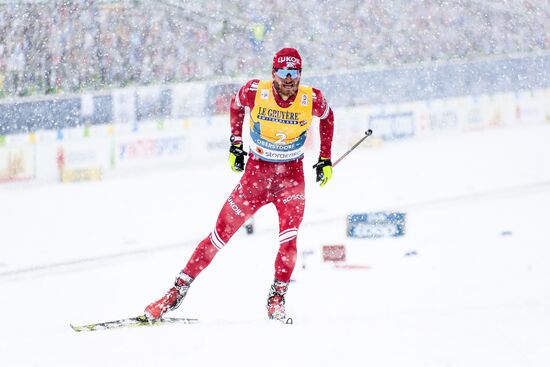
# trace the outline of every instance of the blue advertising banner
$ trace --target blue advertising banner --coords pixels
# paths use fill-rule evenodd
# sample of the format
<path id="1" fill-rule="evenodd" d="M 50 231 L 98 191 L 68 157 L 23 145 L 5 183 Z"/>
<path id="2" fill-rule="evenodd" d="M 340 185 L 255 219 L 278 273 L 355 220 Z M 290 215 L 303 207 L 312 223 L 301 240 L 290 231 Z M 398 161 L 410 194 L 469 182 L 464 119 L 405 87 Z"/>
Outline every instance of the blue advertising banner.
<path id="1" fill-rule="evenodd" d="M 393 113 L 373 115 L 369 117 L 369 128 L 375 131 L 385 140 L 392 140 L 397 139 L 412 138 L 415 133 L 415 121 L 413 112 L 402 112 L 400 113 Z"/>
<path id="2" fill-rule="evenodd" d="M 406 213 L 398 212 L 370 212 L 372 213 L 354 214 L 348 215 L 347 232 L 347 236 L 353 238 L 371 238 L 394 237 L 404 236 L 405 232 Z"/>

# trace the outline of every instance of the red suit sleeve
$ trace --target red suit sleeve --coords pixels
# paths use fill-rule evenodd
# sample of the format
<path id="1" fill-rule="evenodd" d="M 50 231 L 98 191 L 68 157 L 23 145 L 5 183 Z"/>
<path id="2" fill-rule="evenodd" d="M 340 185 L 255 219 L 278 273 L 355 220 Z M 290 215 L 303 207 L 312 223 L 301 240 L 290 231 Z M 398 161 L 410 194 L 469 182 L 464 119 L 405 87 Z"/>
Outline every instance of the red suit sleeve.
<path id="1" fill-rule="evenodd" d="M 235 142 L 242 141 L 242 131 L 245 112 L 245 107 L 249 107 L 251 111 L 254 106 L 254 101 L 258 83 L 257 78 L 249 81 L 243 86 L 239 90 L 231 99 L 230 108 L 230 115 L 231 135 L 235 137 Z"/>
<path id="2" fill-rule="evenodd" d="M 328 104 L 321 91 L 313 87 L 313 115 L 320 118 L 320 157 L 331 159 L 331 152 L 334 129 L 334 115 L 332 110 Z"/>

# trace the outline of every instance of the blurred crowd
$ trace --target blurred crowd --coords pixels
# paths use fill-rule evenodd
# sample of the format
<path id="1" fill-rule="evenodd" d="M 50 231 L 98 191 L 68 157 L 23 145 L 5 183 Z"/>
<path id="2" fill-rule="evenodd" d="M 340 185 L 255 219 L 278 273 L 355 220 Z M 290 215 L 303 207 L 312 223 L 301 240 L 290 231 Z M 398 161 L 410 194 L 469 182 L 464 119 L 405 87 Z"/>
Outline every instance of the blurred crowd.
<path id="1" fill-rule="evenodd" d="M 412 0 L 304 0 L 300 1 L 274 0 L 269 2 L 189 0 L 183 1 L 169 0 L 147 1 L 143 0 L 15 1 L 0 1 L 0 97 L 76 92 L 126 86 L 210 79 L 224 77 L 269 75 L 273 52 L 282 47 L 291 46 L 300 49 L 306 68 L 318 72 L 329 70 L 347 70 L 371 65 L 388 66 L 445 60 L 468 59 L 550 50 L 550 0 Z"/>

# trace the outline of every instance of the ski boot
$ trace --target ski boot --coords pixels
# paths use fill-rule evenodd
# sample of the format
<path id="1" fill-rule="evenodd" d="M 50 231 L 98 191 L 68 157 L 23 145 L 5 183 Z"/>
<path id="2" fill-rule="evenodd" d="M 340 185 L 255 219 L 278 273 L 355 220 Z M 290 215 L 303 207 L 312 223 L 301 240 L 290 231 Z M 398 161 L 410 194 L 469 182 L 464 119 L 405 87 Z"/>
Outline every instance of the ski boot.
<path id="1" fill-rule="evenodd" d="M 167 293 L 163 297 L 147 306 L 144 313 L 148 320 L 153 320 L 160 319 L 164 314 L 179 307 L 186 295 L 190 285 L 194 279 L 182 272 L 181 272 L 176 279 L 173 287 L 169 289 Z"/>
<path id="2" fill-rule="evenodd" d="M 280 281 L 275 279 L 273 284 L 271 286 L 270 291 L 268 295 L 267 305 L 268 317 L 273 320 L 277 320 L 284 323 L 292 323 L 292 319 L 288 318 L 285 311 L 285 296 L 288 287 L 288 283 Z"/>

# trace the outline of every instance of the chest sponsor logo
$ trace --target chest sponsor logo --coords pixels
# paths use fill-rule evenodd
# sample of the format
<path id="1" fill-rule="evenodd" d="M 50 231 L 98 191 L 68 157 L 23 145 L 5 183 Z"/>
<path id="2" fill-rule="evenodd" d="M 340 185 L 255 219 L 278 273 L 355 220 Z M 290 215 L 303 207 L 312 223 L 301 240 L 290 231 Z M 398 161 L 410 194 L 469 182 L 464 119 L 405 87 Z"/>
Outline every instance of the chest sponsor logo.
<path id="1" fill-rule="evenodd" d="M 300 112 L 295 112 L 285 111 L 263 107 L 259 107 L 256 117 L 257 120 L 269 121 L 286 124 L 303 126 L 306 123 L 305 120 L 300 121 Z"/>
<path id="2" fill-rule="evenodd" d="M 260 94 L 260 98 L 266 100 L 268 100 L 269 96 L 269 90 L 267 89 L 261 89 Z"/>

